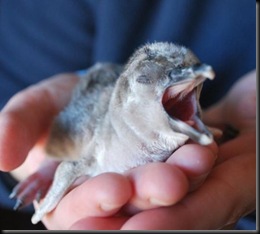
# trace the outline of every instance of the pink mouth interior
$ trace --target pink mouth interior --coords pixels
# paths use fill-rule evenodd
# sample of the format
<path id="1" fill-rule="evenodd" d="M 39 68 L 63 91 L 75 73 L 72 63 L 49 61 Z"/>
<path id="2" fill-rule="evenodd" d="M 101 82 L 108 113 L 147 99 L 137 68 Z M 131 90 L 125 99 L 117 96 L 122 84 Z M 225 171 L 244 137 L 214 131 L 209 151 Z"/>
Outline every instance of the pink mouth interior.
<path id="1" fill-rule="evenodd" d="M 195 122 L 191 119 L 195 114 L 197 112 L 196 103 L 196 97 L 194 88 L 191 92 L 188 93 L 184 96 L 180 94 L 175 95 L 177 96 L 171 97 L 170 93 L 170 89 L 167 89 L 164 94 L 162 99 L 162 103 L 166 112 L 173 118 L 178 119 L 189 124 L 189 125 L 193 125 L 194 123 Z"/>

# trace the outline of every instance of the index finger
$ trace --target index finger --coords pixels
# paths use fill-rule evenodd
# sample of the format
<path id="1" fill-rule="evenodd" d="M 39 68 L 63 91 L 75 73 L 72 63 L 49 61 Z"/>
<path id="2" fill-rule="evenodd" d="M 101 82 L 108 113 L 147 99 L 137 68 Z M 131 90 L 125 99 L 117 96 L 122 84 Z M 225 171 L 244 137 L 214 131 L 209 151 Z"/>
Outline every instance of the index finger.
<path id="1" fill-rule="evenodd" d="M 57 113 L 68 101 L 71 95 L 71 91 L 79 77 L 74 74 L 61 74 L 50 78 L 35 85 L 33 85 L 13 96 L 2 110 L 0 114 L 0 170 L 7 171 L 12 170 L 22 164 L 30 150 L 44 133 L 46 132 L 53 118 Z"/>

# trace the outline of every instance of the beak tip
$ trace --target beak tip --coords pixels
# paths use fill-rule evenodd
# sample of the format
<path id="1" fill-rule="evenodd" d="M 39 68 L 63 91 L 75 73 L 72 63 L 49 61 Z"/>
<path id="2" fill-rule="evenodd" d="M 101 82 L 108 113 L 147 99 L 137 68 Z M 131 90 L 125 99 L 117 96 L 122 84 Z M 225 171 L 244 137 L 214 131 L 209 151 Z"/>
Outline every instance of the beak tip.
<path id="1" fill-rule="evenodd" d="M 212 68 L 211 70 L 209 70 L 206 77 L 211 80 L 213 80 L 215 77 L 215 73 Z"/>
<path id="2" fill-rule="evenodd" d="M 209 79 L 212 80 L 215 78 L 215 73 L 213 69 L 210 65 L 204 64 L 202 66 L 201 72 L 204 77 Z"/>
<path id="3" fill-rule="evenodd" d="M 210 135 L 202 134 L 199 140 L 199 143 L 202 145 L 208 145 L 212 143 L 213 141 L 213 137 Z"/>

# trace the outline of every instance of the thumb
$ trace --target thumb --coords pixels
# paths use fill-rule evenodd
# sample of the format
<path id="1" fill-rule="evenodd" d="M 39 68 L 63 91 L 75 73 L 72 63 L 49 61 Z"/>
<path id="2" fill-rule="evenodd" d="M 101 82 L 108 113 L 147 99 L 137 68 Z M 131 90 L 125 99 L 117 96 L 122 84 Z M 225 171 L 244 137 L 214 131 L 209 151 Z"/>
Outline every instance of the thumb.
<path id="1" fill-rule="evenodd" d="M 240 78 L 232 87 L 228 93 L 217 103 L 205 111 L 204 116 L 205 122 L 209 125 L 218 127 L 222 127 L 226 125 L 230 125 L 236 128 L 241 130 L 247 128 L 251 125 L 255 128 L 256 110 L 256 71 L 254 70 Z"/>
<path id="2" fill-rule="evenodd" d="M 68 102 L 72 89 L 78 78 L 76 75 L 68 74 L 61 74 L 45 80 L 22 91 L 17 94 L 12 98 L 9 101 L 0 113 L 0 170 L 9 171 L 17 167 L 23 163 L 30 150 L 40 138 L 48 129 L 53 118 L 62 107 Z"/>

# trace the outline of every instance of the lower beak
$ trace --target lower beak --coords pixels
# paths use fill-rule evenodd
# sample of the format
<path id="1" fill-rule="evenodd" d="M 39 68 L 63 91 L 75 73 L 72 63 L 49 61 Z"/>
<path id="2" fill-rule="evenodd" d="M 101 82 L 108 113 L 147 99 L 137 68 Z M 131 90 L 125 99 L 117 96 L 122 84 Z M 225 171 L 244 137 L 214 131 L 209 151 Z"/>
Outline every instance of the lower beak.
<path id="1" fill-rule="evenodd" d="M 198 143 L 202 145 L 207 145 L 212 143 L 213 141 L 213 136 L 212 134 L 203 123 L 197 115 L 195 120 L 196 124 L 198 127 L 198 129 L 194 128 L 186 123 L 178 119 L 175 119 L 171 117 L 169 117 L 169 123 L 171 127 L 174 131 L 182 133 L 188 136 L 189 136 L 189 138 Z"/>
<path id="2" fill-rule="evenodd" d="M 213 142 L 213 136 L 202 121 L 200 117 L 200 110 L 199 97 L 203 82 L 208 78 L 212 80 L 216 76 L 211 66 L 204 64 L 197 65 L 185 68 L 179 74 L 173 73 L 171 79 L 172 77 L 172 84 L 166 91 L 163 98 L 163 104 L 167 113 L 168 113 L 169 123 L 172 129 L 177 132 L 182 133 L 186 135 L 191 139 L 196 142 L 202 145 L 207 145 Z"/>

